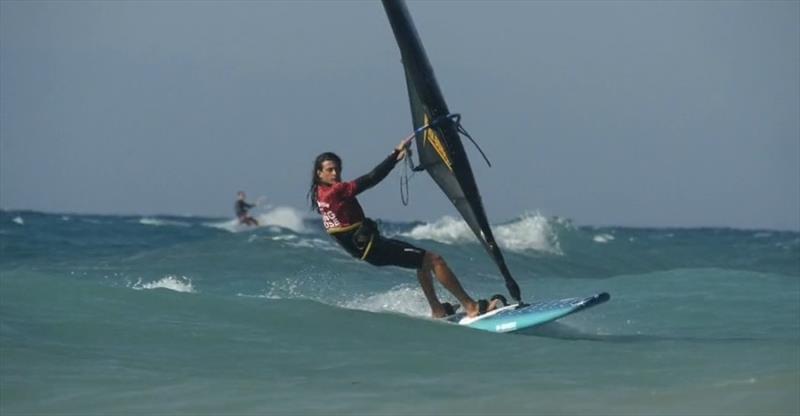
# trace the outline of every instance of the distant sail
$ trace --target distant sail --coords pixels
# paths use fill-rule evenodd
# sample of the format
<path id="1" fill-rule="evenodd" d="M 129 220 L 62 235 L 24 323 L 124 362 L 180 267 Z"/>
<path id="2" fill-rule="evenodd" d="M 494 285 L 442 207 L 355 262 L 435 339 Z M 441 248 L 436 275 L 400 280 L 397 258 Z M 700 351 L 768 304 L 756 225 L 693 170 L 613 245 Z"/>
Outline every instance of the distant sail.
<path id="1" fill-rule="evenodd" d="M 403 0 L 382 0 L 400 50 L 405 73 L 420 164 L 430 175 L 452 202 L 499 268 L 505 280 L 506 286 L 511 296 L 520 303 L 521 299 L 519 287 L 509 272 L 502 254 L 493 236 L 472 171 L 459 134 L 463 130 L 459 123 L 460 117 L 450 113 L 437 83 L 431 66 L 405 4 Z"/>

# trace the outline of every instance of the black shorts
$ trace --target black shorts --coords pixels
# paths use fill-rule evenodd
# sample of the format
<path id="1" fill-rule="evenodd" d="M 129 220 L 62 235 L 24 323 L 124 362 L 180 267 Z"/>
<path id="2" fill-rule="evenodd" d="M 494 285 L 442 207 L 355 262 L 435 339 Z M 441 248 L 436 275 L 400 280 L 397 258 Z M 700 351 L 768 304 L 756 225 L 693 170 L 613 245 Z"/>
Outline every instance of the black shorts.
<path id="1" fill-rule="evenodd" d="M 426 251 L 400 240 L 385 238 L 379 235 L 376 235 L 364 261 L 376 266 L 387 266 L 392 265 L 412 269 L 419 269 L 422 267 Z"/>

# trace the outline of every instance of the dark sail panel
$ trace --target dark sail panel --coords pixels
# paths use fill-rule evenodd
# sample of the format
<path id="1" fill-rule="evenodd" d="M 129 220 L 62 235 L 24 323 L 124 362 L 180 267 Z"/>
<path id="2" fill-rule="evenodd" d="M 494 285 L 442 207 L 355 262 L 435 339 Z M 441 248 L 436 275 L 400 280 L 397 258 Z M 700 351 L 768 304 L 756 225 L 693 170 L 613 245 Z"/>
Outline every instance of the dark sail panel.
<path id="1" fill-rule="evenodd" d="M 401 53 L 409 96 L 414 129 L 417 131 L 416 140 L 420 163 L 448 197 L 498 266 L 504 278 L 510 294 L 516 301 L 521 301 L 520 292 L 506 265 L 501 252 L 494 239 L 470 165 L 459 134 L 459 126 L 450 113 L 437 83 L 431 66 L 404 2 L 400 0 L 383 0 L 383 4 L 390 22 Z"/>

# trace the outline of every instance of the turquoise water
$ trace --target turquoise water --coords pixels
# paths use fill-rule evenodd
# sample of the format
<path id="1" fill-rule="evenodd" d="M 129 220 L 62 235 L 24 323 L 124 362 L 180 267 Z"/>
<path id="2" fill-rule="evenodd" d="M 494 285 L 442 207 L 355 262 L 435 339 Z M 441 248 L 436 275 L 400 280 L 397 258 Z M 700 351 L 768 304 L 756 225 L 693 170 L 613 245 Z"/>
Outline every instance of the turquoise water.
<path id="1" fill-rule="evenodd" d="M 206 218 L 67 215 L 0 211 L 0 414 L 36 414 L 587 414 L 663 415 L 667 414 L 794 415 L 800 413 L 800 233 L 733 229 L 653 229 L 576 227 L 566 220 L 529 214 L 494 226 L 525 300 L 581 296 L 608 290 L 612 301 L 522 334 L 491 334 L 427 319 L 428 309 L 413 272 L 395 268 L 377 268 L 351 260 L 323 233 L 318 223 L 289 208 L 273 208 L 259 215 L 264 227 L 248 231 L 225 219 Z M 442 253 L 472 295 L 484 297 L 504 291 L 502 280 L 462 222 L 445 218 L 432 222 L 380 223 L 384 232 Z"/>

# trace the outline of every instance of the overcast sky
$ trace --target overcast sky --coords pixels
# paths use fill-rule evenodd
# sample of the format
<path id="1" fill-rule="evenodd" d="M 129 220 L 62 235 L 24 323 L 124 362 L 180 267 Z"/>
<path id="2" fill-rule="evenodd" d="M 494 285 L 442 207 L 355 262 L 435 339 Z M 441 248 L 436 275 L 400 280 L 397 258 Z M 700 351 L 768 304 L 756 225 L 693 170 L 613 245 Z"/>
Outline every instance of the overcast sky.
<path id="1" fill-rule="evenodd" d="M 336 151 L 344 160 L 344 178 L 353 178 L 373 168 L 412 128 L 399 51 L 380 2 L 4 1 L 0 3 L 0 208 L 55 212 L 231 216 L 236 191 L 243 188 L 252 199 L 265 194 L 270 203 L 304 209 L 314 156 L 323 151 Z M 800 2 L 794 1 L 621 1 L 412 2 L 408 5 L 451 111 L 462 113 L 464 125 L 494 163 L 489 169 L 471 144 L 466 144 L 489 217 L 496 224 L 529 212 L 571 218 L 578 224 L 650 226 L 718 226 L 800 229 Z M 369 216 L 390 220 L 432 220 L 457 213 L 425 173 L 411 178 L 411 206 L 401 206 L 398 168 L 383 183 L 360 198 Z"/>

